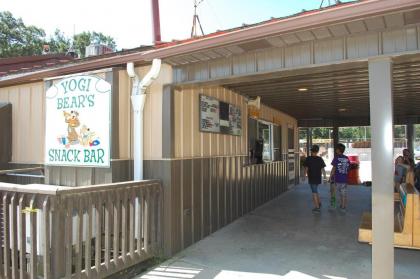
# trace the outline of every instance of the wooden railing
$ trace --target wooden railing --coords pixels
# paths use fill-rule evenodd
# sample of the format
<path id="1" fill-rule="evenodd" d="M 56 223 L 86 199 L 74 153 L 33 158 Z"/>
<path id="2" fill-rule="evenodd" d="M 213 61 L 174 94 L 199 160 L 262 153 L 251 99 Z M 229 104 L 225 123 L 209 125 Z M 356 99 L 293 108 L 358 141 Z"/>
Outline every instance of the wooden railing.
<path id="1" fill-rule="evenodd" d="M 66 187 L 43 185 L 21 185 L 0 183 L 0 203 L 2 211 L 1 217 L 0 278 L 96 278 L 102 278 L 157 255 L 161 252 L 162 244 L 162 191 L 160 182 L 156 180 L 132 182 L 79 187 Z"/>
<path id="2" fill-rule="evenodd" d="M 25 184 L 35 184 L 44 183 L 45 176 L 44 173 L 44 167 L 26 167 L 28 168 L 6 169 L 0 170 L 0 182 L 10 183 Z"/>

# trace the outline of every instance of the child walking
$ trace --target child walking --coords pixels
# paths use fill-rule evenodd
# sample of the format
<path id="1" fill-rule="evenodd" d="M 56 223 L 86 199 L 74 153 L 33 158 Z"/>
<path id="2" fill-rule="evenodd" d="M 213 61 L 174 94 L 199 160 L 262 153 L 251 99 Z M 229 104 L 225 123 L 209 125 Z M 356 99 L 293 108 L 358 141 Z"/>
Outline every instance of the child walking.
<path id="1" fill-rule="evenodd" d="M 335 184 L 340 196 L 340 208 L 342 212 L 346 212 L 347 200 L 347 189 L 348 175 L 350 164 L 349 158 L 344 155 L 345 147 L 343 144 L 339 143 L 336 148 L 336 155 L 331 163 L 333 167 L 331 172 L 332 180 Z"/>
<path id="2" fill-rule="evenodd" d="M 318 191 L 318 186 L 322 183 L 322 179 L 321 175 L 322 173 L 325 180 L 326 178 L 326 174 L 325 169 L 326 165 L 322 158 L 318 156 L 319 149 L 319 145 L 313 145 L 311 149 L 311 156 L 308 156 L 305 161 L 304 164 L 306 174 L 308 177 L 308 181 L 311 188 L 314 207 L 312 211 L 319 214 L 321 205 L 320 199 Z"/>

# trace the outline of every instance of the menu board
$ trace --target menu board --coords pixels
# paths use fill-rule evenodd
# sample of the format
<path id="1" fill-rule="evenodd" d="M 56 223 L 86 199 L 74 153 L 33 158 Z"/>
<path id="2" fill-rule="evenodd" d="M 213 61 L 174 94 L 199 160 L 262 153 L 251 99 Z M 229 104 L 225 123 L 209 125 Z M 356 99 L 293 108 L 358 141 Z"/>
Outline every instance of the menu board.
<path id="1" fill-rule="evenodd" d="M 234 105 L 224 102 L 217 100 L 216 98 L 203 95 L 200 95 L 200 131 L 205 132 L 211 132 L 227 134 L 233 135 L 240 136 L 242 127 L 241 122 L 241 109 Z"/>
<path id="2" fill-rule="evenodd" d="M 220 133 L 220 115 L 219 102 L 216 98 L 202 95 L 200 95 L 200 130 L 203 131 Z"/>
<path id="3" fill-rule="evenodd" d="M 230 105 L 229 108 L 229 116 L 230 130 L 230 134 L 238 136 L 242 135 L 241 134 L 242 125 L 241 120 L 241 112 L 240 108 L 236 106 Z"/>

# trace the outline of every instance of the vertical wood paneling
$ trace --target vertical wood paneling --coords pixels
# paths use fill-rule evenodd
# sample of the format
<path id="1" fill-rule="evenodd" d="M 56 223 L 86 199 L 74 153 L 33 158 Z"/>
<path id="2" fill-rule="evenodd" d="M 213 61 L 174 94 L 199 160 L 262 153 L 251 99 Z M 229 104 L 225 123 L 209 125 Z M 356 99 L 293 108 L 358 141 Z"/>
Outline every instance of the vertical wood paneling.
<path id="1" fill-rule="evenodd" d="M 202 197 L 202 175 L 203 177 L 202 168 L 202 159 L 194 159 L 192 164 L 193 168 L 193 174 L 192 172 L 193 180 L 193 190 L 192 201 L 193 207 L 192 205 L 193 211 L 193 242 L 200 240 L 202 235 L 202 202 L 203 204 Z"/>
<path id="2" fill-rule="evenodd" d="M 344 58 L 343 49 L 343 40 L 341 39 L 334 39 L 332 40 L 327 40 L 315 42 L 314 45 L 315 63 L 322 63 L 340 60 Z"/>
<path id="3" fill-rule="evenodd" d="M 295 67 L 305 65 L 307 65 L 311 63 L 311 57 L 310 44 L 308 43 L 304 43 L 302 44 L 296 45 L 288 47 L 285 48 L 285 59 L 286 57 L 285 63 L 286 67 Z"/>
<path id="4" fill-rule="evenodd" d="M 232 167 L 232 157 L 225 157 L 224 164 L 225 164 L 224 171 L 225 191 L 225 220 L 225 224 L 227 224 L 231 222 L 232 218 L 232 177 L 233 172 Z"/>
<path id="5" fill-rule="evenodd" d="M 218 173 L 218 162 L 219 158 L 215 157 L 216 158 L 210 158 L 210 168 L 211 166 L 210 173 L 211 182 L 210 187 L 211 187 L 210 192 L 211 197 L 210 201 L 211 205 L 210 210 L 211 228 L 211 232 L 213 232 L 217 230 L 219 226 L 218 223 L 220 213 L 219 212 L 219 199 L 218 195 L 219 191 L 219 185 L 217 171 Z"/>
<path id="6" fill-rule="evenodd" d="M 182 100 L 182 109 L 183 113 L 182 122 L 182 129 L 183 137 L 182 139 L 184 144 L 183 149 L 183 157 L 192 157 L 193 155 L 193 144 L 192 144 L 194 140 L 191 135 L 192 135 L 192 129 L 193 129 L 191 116 L 192 114 L 192 97 L 191 90 L 188 90 L 183 93 L 184 97 Z"/>
<path id="7" fill-rule="evenodd" d="M 223 77 L 227 76 L 231 74 L 231 66 L 230 59 L 218 59 L 216 60 L 212 60 L 209 62 L 210 74 L 210 78 L 214 78 Z"/>
<path id="8" fill-rule="evenodd" d="M 182 247 L 182 235 L 183 231 L 182 222 L 182 201 L 181 203 L 182 195 L 182 184 L 181 165 L 181 161 L 177 160 L 172 163 L 172 205 L 171 215 L 172 225 L 172 243 L 174 251 L 180 251 Z"/>
<path id="9" fill-rule="evenodd" d="M 192 125 L 191 126 L 191 137 L 193 141 L 192 144 L 191 148 L 191 152 L 193 157 L 201 156 L 201 147 L 202 149 L 201 134 L 199 126 L 200 128 L 199 119 L 200 121 L 199 114 L 199 91 L 195 90 L 191 91 L 192 96 L 191 97 L 191 114 L 190 116 Z"/>
<path id="10" fill-rule="evenodd" d="M 119 122 L 118 126 L 119 128 L 119 150 L 120 158 L 131 158 L 131 148 L 132 136 L 131 131 L 132 111 L 130 98 L 131 92 L 131 81 L 129 81 L 126 71 L 119 71 L 119 108 L 118 112 L 119 114 L 118 118 Z"/>
<path id="11" fill-rule="evenodd" d="M 256 64 L 255 55 L 254 51 L 249 53 L 241 54 L 242 55 L 233 56 L 232 60 L 233 62 L 233 74 L 236 75 L 251 73 L 256 71 Z"/>
<path id="12" fill-rule="evenodd" d="M 144 139 L 144 157 L 146 160 L 155 159 L 162 159 L 162 106 L 163 86 L 172 82 L 173 75 L 171 66 L 163 63 L 158 79 L 154 81 L 147 91 L 147 96 L 144 111 L 144 133 L 146 136 Z M 142 78 L 150 68 L 150 66 L 137 68 L 136 70 Z"/>
<path id="13" fill-rule="evenodd" d="M 182 168 L 182 186 L 181 184 L 182 190 L 182 212 L 181 212 L 183 220 L 183 247 L 187 247 L 192 244 L 192 185 L 192 159 L 181 160 Z"/>
<path id="14" fill-rule="evenodd" d="M 258 71 L 260 72 L 273 70 L 282 68 L 283 66 L 282 51 L 284 50 L 281 48 L 271 48 L 273 49 L 265 50 L 257 52 L 257 63 Z"/>
<path id="15" fill-rule="evenodd" d="M 380 53 L 379 49 L 378 40 L 378 36 L 377 32 L 372 34 L 365 34 L 352 36 L 347 38 L 347 58 L 352 59 L 378 55 Z"/>
<path id="16" fill-rule="evenodd" d="M 219 157 L 217 158 L 218 166 L 217 178 L 218 180 L 218 206 L 219 210 L 218 223 L 218 228 L 219 228 L 223 227 L 226 223 L 226 181 L 225 177 L 226 163 L 226 157 Z"/>
<path id="17" fill-rule="evenodd" d="M 210 234 L 211 230 L 210 205 L 211 207 L 211 163 L 209 159 L 203 159 L 202 161 L 201 159 L 202 165 L 202 174 L 201 178 L 202 186 L 202 201 L 203 199 L 202 206 L 202 221 L 203 225 L 202 230 L 202 237 L 204 237 Z"/>
<path id="18" fill-rule="evenodd" d="M 397 52 L 402 52 L 407 50 L 407 35 L 404 29 L 397 29 L 399 30 L 386 31 L 382 33 L 383 43 L 383 50 L 384 54 L 392 53 Z"/>
<path id="19" fill-rule="evenodd" d="M 29 157 L 34 158 L 44 158 L 44 144 L 45 122 L 45 107 L 44 94 L 43 87 L 38 85 L 31 85 L 29 93 L 30 97 L 28 108 L 30 112 L 30 116 L 27 120 L 31 125 L 35 123 L 37 124 L 28 128 L 27 132 L 28 130 L 31 135 L 37 135 L 31 141 L 31 146 L 36 146 L 39 148 L 31 148 L 29 144 L 27 144 L 29 150 L 26 150 Z"/>
<path id="20" fill-rule="evenodd" d="M 411 51 L 416 50 L 420 47 L 418 47 L 417 32 L 417 28 L 415 27 L 411 28 L 407 28 L 406 30 L 407 42 L 407 51 Z"/>

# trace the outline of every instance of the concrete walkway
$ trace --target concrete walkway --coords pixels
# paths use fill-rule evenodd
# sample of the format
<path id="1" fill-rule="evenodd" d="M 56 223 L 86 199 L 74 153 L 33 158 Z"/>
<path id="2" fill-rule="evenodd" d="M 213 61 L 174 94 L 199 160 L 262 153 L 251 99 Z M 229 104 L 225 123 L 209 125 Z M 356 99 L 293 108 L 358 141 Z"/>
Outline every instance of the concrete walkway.
<path id="1" fill-rule="evenodd" d="M 148 279 L 214 278 L 219 279 L 251 278 L 272 279 L 319 279 L 371 278 L 371 246 L 357 242 L 357 232 L 362 212 L 370 209 L 370 189 L 363 187 L 349 187 L 349 210 L 345 215 L 337 211 L 330 212 L 327 208 L 329 196 L 327 186 L 321 187 L 321 195 L 324 206 L 320 215 L 311 214 L 311 197 L 308 185 L 299 185 L 283 195 L 261 207 L 185 250 L 158 267 L 135 278 Z M 420 270 L 420 251 L 396 249 L 396 279 L 410 279 L 419 278 Z"/>

